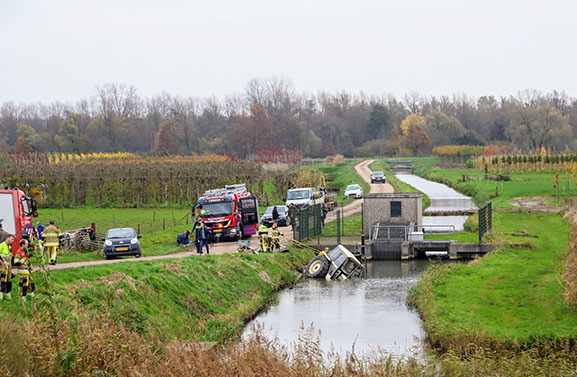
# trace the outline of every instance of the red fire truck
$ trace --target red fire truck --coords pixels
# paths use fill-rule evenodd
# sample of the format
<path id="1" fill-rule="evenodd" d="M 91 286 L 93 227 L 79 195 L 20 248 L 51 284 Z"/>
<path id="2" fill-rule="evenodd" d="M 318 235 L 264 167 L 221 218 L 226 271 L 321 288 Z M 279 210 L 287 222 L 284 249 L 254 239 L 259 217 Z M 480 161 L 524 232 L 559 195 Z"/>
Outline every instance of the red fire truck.
<path id="1" fill-rule="evenodd" d="M 246 237 L 250 237 L 257 232 L 259 215 L 257 198 L 248 191 L 245 184 L 238 184 L 234 185 L 228 185 L 224 188 L 211 190 L 206 191 L 199 199 L 196 208 L 197 215 L 201 217 L 206 225 L 212 229 L 217 239 L 221 238 L 226 238 L 236 240 Z"/>
<path id="2" fill-rule="evenodd" d="M 20 240 L 24 238 L 31 240 L 35 237 L 32 218 L 38 216 L 36 200 L 28 196 L 21 190 L 12 188 L 0 189 L 0 219 L 2 219 L 3 229 L 7 232 L 16 236 L 15 241 L 12 246 L 13 253 L 18 249 Z"/>

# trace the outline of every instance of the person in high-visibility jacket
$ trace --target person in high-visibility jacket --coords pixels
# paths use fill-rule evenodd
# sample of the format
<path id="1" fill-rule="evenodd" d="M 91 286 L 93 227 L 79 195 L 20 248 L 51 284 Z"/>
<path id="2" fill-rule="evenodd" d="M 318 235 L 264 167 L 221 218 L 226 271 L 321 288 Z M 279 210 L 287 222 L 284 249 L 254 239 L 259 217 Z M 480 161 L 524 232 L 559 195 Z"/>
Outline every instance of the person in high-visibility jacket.
<path id="1" fill-rule="evenodd" d="M 277 222 L 273 223 L 271 231 L 269 236 L 271 248 L 272 248 L 271 252 L 279 252 L 280 250 L 280 236 L 283 235 L 278 229 Z"/>
<path id="2" fill-rule="evenodd" d="M 269 231 L 268 227 L 263 223 L 265 222 L 261 222 L 261 225 L 259 226 L 258 233 L 260 238 L 261 244 L 261 252 L 266 252 L 268 251 L 269 243 L 270 241 L 268 236 L 269 232 Z"/>
<path id="3" fill-rule="evenodd" d="M 45 250 L 47 250 L 48 257 L 51 264 L 56 265 L 57 251 L 59 244 L 59 237 L 62 235 L 60 231 L 55 225 L 54 220 L 50 220 L 50 224 L 44 229 L 43 233 Z"/>
<path id="4" fill-rule="evenodd" d="M 0 245 L 0 261 L 1 259 L 0 268 L 0 294 L 2 299 L 11 299 L 12 279 L 12 274 L 11 263 L 12 257 L 11 246 L 14 241 L 15 236 L 11 234 L 7 234 L 6 238 Z"/>
<path id="5" fill-rule="evenodd" d="M 17 273 L 19 277 L 20 293 L 20 298 L 25 301 L 27 296 L 34 296 L 35 287 L 31 277 L 32 267 L 30 262 L 26 251 L 28 247 L 28 242 L 25 238 L 20 241 L 20 247 L 14 255 L 14 261 L 13 266 L 17 268 Z"/>

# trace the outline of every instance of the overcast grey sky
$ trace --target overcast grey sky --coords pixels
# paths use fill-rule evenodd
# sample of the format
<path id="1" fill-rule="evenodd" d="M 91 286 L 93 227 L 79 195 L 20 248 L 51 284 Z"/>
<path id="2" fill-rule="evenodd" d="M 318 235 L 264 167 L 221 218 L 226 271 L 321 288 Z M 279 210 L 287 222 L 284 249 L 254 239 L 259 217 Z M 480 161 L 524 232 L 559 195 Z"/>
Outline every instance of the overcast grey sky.
<path id="1" fill-rule="evenodd" d="M 0 0 L 0 101 L 73 101 L 93 95 L 96 85 L 113 82 L 134 85 L 141 96 L 152 96 L 164 91 L 175 95 L 199 97 L 218 96 L 243 91 L 249 79 L 259 77 L 280 76 L 291 80 L 298 91 L 316 92 L 320 90 L 402 95 L 415 91 L 429 96 L 462 92 L 475 96 L 487 94 L 508 95 L 529 87 L 543 91 L 564 90 L 571 96 L 577 96 L 577 0 L 518 1 L 498 0 L 469 1 L 459 0 L 376 0 L 354 1 L 328 0 L 243 1 L 233 0 L 196 1 L 174 0 Z"/>

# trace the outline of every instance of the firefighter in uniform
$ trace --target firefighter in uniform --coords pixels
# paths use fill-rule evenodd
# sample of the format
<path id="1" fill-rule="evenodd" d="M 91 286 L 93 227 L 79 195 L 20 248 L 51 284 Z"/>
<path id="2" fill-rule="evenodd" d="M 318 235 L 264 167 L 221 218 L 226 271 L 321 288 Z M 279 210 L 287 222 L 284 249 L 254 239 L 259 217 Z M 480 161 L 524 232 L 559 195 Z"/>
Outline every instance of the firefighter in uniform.
<path id="1" fill-rule="evenodd" d="M 9 233 L 4 230 L 3 227 L 3 219 L 0 219 L 0 243 L 4 242 L 6 238 Z"/>
<path id="2" fill-rule="evenodd" d="M 269 236 L 270 242 L 269 240 L 272 250 L 270 251 L 275 252 L 279 252 L 280 250 L 280 238 L 283 234 L 279 231 L 276 222 L 272 224 L 272 229 Z"/>
<path id="3" fill-rule="evenodd" d="M 31 273 L 32 271 L 32 267 L 30 262 L 26 251 L 28 247 L 28 242 L 25 238 L 20 241 L 20 248 L 16 252 L 14 256 L 14 262 L 13 266 L 17 268 L 17 273 L 19 277 L 20 293 L 20 298 L 25 301 L 27 296 L 34 296 L 35 285 L 32 281 Z"/>
<path id="4" fill-rule="evenodd" d="M 1 261 L 0 266 L 0 294 L 2 299 L 11 299 L 12 280 L 12 276 L 11 263 L 12 257 L 11 246 L 14 241 L 15 236 L 9 233 L 4 241 L 5 242 L 0 243 L 0 257 Z"/>
<path id="5" fill-rule="evenodd" d="M 50 264 L 56 265 L 57 251 L 59 244 L 59 237 L 61 234 L 60 230 L 54 225 L 54 220 L 50 220 L 50 224 L 45 228 L 43 232 L 44 242 L 44 247 L 47 252 L 49 258 Z"/>
<path id="6" fill-rule="evenodd" d="M 261 222 L 261 225 L 259 226 L 258 233 L 260 238 L 261 244 L 261 251 L 263 252 L 267 252 L 268 250 L 269 245 L 268 228 L 264 223 L 265 222 Z"/>

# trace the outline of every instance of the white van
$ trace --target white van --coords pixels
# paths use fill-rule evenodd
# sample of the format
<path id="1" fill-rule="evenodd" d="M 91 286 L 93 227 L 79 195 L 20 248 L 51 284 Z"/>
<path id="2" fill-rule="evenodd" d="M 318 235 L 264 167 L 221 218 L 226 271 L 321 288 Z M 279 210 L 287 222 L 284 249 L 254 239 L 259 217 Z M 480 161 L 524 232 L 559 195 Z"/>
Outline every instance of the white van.
<path id="1" fill-rule="evenodd" d="M 321 195 L 320 192 L 316 191 L 312 188 L 296 188 L 287 191 L 287 197 L 286 206 L 289 207 L 292 203 L 298 208 L 305 208 L 311 206 L 315 204 L 324 203 L 324 196 Z"/>

